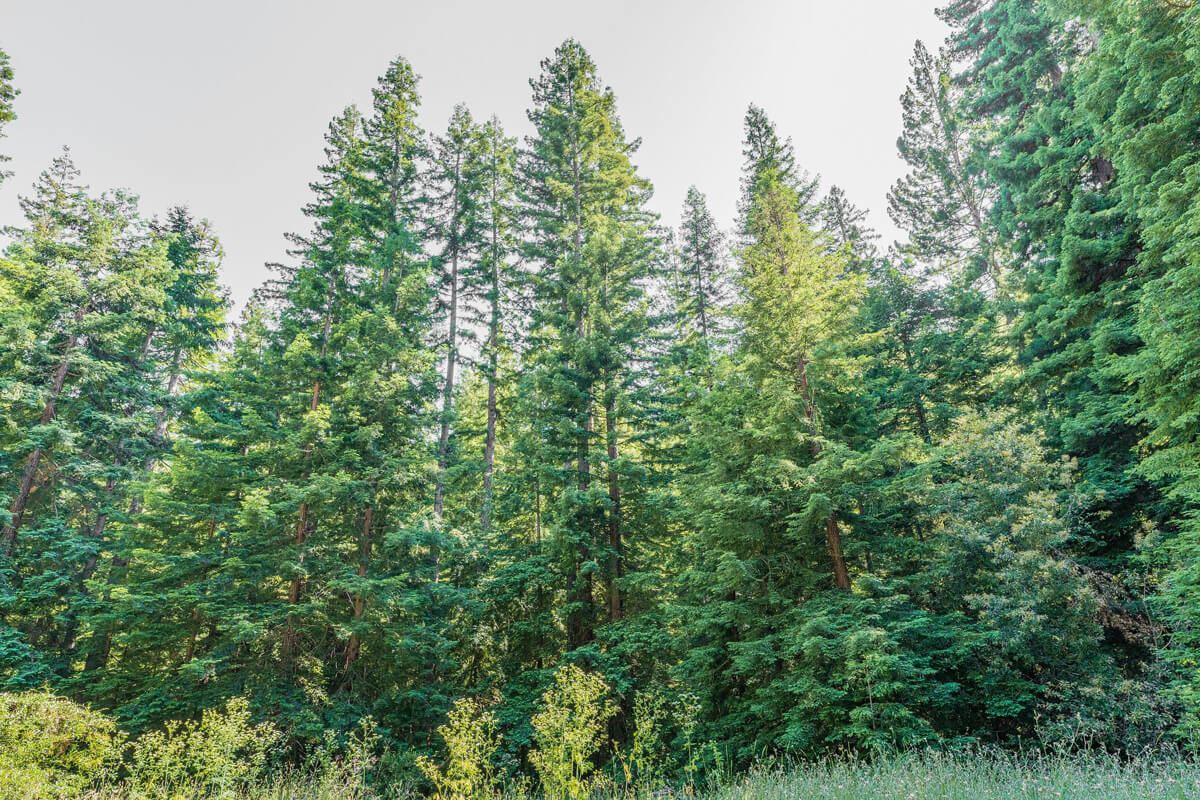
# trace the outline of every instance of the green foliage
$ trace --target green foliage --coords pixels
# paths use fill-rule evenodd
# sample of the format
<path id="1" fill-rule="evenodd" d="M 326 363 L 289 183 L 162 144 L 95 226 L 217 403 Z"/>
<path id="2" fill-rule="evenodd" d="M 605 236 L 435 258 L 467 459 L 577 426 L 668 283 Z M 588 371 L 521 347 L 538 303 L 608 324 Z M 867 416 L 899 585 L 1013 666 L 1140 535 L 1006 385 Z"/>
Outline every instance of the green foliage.
<path id="1" fill-rule="evenodd" d="M 910 64 L 913 71 L 901 100 L 903 131 L 896 145 L 910 171 L 893 186 L 888 196 L 888 212 L 894 222 L 909 235 L 903 250 L 927 269 L 970 284 L 981 277 L 995 282 L 999 278 L 986 218 L 990 205 L 989 186 L 972 173 L 969 123 L 964 121 L 960 90 L 951 80 L 949 57 L 946 53 L 933 54 L 918 40 Z"/>
<path id="2" fill-rule="evenodd" d="M 1073 715 L 1081 707 L 1099 702 L 1104 693 L 1096 690 L 1111 669 L 1101 649 L 1095 596 L 1085 579 L 1064 553 L 1070 530 L 1066 512 L 1076 500 L 1071 497 L 1074 463 L 1048 459 L 1036 433 L 1027 432 L 1011 419 L 974 415 L 960 418 L 931 466 L 931 481 L 921 493 L 921 503 L 927 510 L 936 561 L 917 582 L 929 582 L 923 590 L 936 596 L 934 609 L 959 631 L 963 651 L 972 653 L 955 676 L 961 712 L 982 714 L 978 730 L 993 730 L 1006 737 L 1033 737 L 1035 723 Z"/>
<path id="3" fill-rule="evenodd" d="M 16 118 L 13 105 L 19 92 L 13 85 L 14 74 L 7 54 L 0 48 L 0 138 L 4 137 L 3 128 Z M 0 168 L 0 183 L 12 175 L 7 171 Z M 7 162 L 11 157 L 0 153 L 0 164 Z"/>
<path id="4" fill-rule="evenodd" d="M 185 787 L 224 793 L 247 785 L 262 775 L 263 770 L 279 741 L 277 733 L 267 723 L 251 724 L 248 700 L 240 697 L 231 699 L 222 710 L 211 709 L 204 712 L 198 721 L 170 721 L 163 729 L 147 732 L 133 741 L 130 758 L 131 783 L 149 791 L 164 793 Z"/>
<path id="5" fill-rule="evenodd" d="M 670 719 L 670 710 L 664 698 L 656 693 L 639 692 L 634 699 L 633 722 L 634 728 L 628 753 L 616 752 L 623 774 L 626 791 L 633 797 L 648 797 L 665 785 L 670 759 L 666 726 Z"/>
<path id="6" fill-rule="evenodd" d="M 447 722 L 437 729 L 446 749 L 446 761 L 443 768 L 425 756 L 418 756 L 418 766 L 434 787 L 437 800 L 485 800 L 499 795 L 499 782 L 494 761 L 500 743 L 494 715 L 484 702 L 477 699 L 460 698 L 450 710 Z"/>
<path id="7" fill-rule="evenodd" d="M 543 694 L 541 710 L 531 720 L 534 732 L 534 749 L 530 752 L 529 759 L 540 780 L 544 795 L 552 800 L 578 800 L 591 794 L 590 774 L 594 768 L 593 759 L 604 744 L 607 722 L 617 712 L 609 697 L 609 688 L 599 675 L 588 673 L 573 665 L 567 665 L 556 671 L 553 685 Z"/>
<path id="8" fill-rule="evenodd" d="M 690 351 L 696 351 L 707 364 L 712 352 L 720 349 L 728 327 L 728 310 L 732 297 L 732 287 L 726 262 L 724 237 L 708 209 L 705 195 L 692 186 L 686 196 L 681 220 L 677 272 L 673 285 L 677 305 L 686 333 L 681 344 Z"/>
<path id="9" fill-rule="evenodd" d="M 123 738 L 112 719 L 100 713 L 45 691 L 0 694 L 0 798 L 7 800 L 45 800 L 79 797 L 87 787 L 114 776 L 123 748 Z"/>
<path id="10" fill-rule="evenodd" d="M 1200 643 L 1197 632 L 1196 552 L 1200 471 L 1196 469 L 1200 428 L 1197 424 L 1196 389 L 1200 319 L 1197 315 L 1200 263 L 1197 233 L 1197 154 L 1189 144 L 1197 133 L 1196 69 L 1198 8 L 1189 3 L 1130 2 L 1116 6 L 1080 2 L 1062 4 L 1064 10 L 1108 31 L 1083 69 L 1082 105 L 1110 162 L 1119 205 L 1112 213 L 1134 218 L 1141 228 L 1136 251 L 1121 264 L 1131 266 L 1129 283 L 1140 287 L 1130 311 L 1134 333 L 1145 347 L 1120 354 L 1117 373 L 1134 392 L 1128 414 L 1145 425 L 1140 444 L 1145 452 L 1137 471 L 1162 487 L 1174 509 L 1164 544 L 1169 556 L 1161 594 L 1162 605 L 1174 624 L 1168 657 L 1178 668 L 1178 694 L 1186 709 L 1180 732 L 1193 746 L 1198 742 L 1196 672 Z"/>
<path id="11" fill-rule="evenodd" d="M 914 48 L 897 146 L 906 167 L 887 204 L 905 239 L 886 251 L 848 194 L 803 172 L 790 140 L 757 105 L 747 109 L 733 248 L 698 189 L 688 190 L 677 232 L 662 228 L 615 95 L 578 41 L 563 41 L 531 80 L 530 134 L 521 144 L 459 105 L 440 135 L 422 129 L 418 73 L 403 57 L 389 62 L 365 105 L 336 113 L 288 256 L 227 330 L 220 247 L 211 226 L 180 207 L 147 221 L 128 192 L 91 193 L 64 152 L 29 190 L 0 266 L 0 685 L 17 691 L 43 686 L 111 712 L 102 737 L 134 736 L 128 792 L 239 797 L 270 791 L 360 797 L 422 778 L 444 799 L 523 794 L 533 773 L 553 800 L 612 793 L 646 797 L 675 784 L 691 797 L 766 755 L 872 754 L 974 743 L 1135 752 L 1171 728 L 1188 743 L 1200 741 L 1200 377 L 1197 6 L 1163 0 L 947 0 L 945 46 Z M 856 769 L 906 793 L 939 781 L 948 794 L 1014 790 L 1010 772 L 1052 788 L 1094 766 L 984 763 L 977 784 L 952 774 L 966 764 L 932 758 L 859 763 Z M 845 765 L 831 763 L 776 778 L 788 791 L 864 790 Z M 17 785 L 30 792 L 55 785 L 38 770 L 86 771 L 41 737 Z M 12 119 L 12 72 L 0 51 L 0 128 Z M 275 763 L 306 771 L 277 783 L 264 774 Z M 776 792 L 768 778 L 723 791 Z M 50 695 L 19 695 L 69 717 Z"/>

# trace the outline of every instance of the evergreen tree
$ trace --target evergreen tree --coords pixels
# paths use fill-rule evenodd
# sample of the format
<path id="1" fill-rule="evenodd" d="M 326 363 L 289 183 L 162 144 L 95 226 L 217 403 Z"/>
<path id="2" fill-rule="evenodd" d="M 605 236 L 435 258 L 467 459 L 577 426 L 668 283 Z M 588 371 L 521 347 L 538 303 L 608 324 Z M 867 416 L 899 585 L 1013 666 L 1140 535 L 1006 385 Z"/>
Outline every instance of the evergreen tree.
<path id="1" fill-rule="evenodd" d="M 1112 191 L 1112 163 L 1099 148 L 1094 128 L 1078 107 L 1078 68 L 1089 44 L 1080 27 L 1063 21 L 1047 4 L 996 0 L 984 3 L 958 2 L 940 12 L 952 26 L 951 52 L 963 65 L 953 80 L 962 91 L 961 111 L 982 125 L 971 158 L 997 195 L 988 217 L 1014 302 L 1005 308 L 1013 352 L 1021 367 L 1001 389 L 1002 399 L 1036 415 L 1056 449 L 1080 460 L 1080 478 L 1091 487 L 1076 535 L 1077 553 L 1089 556 L 1091 566 L 1119 572 L 1152 504 L 1150 487 L 1134 474 L 1138 428 L 1127 420 L 1125 387 L 1108 365 L 1141 347 L 1133 325 L 1133 293 L 1126 274 L 1139 246 L 1137 228 Z"/>
<path id="2" fill-rule="evenodd" d="M 839 186 L 832 186 L 821 205 L 821 231 L 832 247 L 845 253 L 855 271 L 867 273 L 878 254 L 876 242 L 880 236 L 865 223 L 867 211 L 854 205 Z"/>
<path id="3" fill-rule="evenodd" d="M 893 186 L 888 197 L 889 214 L 896 225 L 907 232 L 909 240 L 903 250 L 927 268 L 940 272 L 952 269 L 952 276 L 965 278 L 968 284 L 983 276 L 994 283 L 1000 279 L 998 264 L 987 221 L 991 200 L 971 158 L 971 127 L 963 122 L 961 91 L 951 81 L 949 57 L 944 54 L 933 56 L 919 40 L 910 61 L 912 74 L 901 98 L 903 131 L 897 142 L 898 151 L 911 170 Z"/>
<path id="4" fill-rule="evenodd" d="M 720 350 L 727 325 L 723 319 L 732 298 L 732 288 L 726 260 L 724 237 L 708 209 L 705 195 L 692 186 L 685 197 L 678 239 L 677 304 L 687 330 L 685 342 L 698 350 L 703 363 L 709 363 L 712 353 Z"/>
<path id="5" fill-rule="evenodd" d="M 694 465 L 684 494 L 688 515 L 695 530 L 687 539 L 680 612 L 690 632 L 680 668 L 681 679 L 700 692 L 718 738 L 738 744 L 740 757 L 761 746 L 783 746 L 797 720 L 786 714 L 772 722 L 760 715 L 799 675 L 792 672 L 780 643 L 798 634 L 793 609 L 832 588 L 841 593 L 852 585 L 843 541 L 843 506 L 853 495 L 846 468 L 853 451 L 837 432 L 845 422 L 850 377 L 857 370 L 845 351 L 854 337 L 854 311 L 862 291 L 862 278 L 849 270 L 844 252 L 830 253 L 803 221 L 786 159 L 769 167 L 750 161 L 744 184 L 755 188 L 745 211 L 744 246 L 739 251 L 742 301 L 737 310 L 742 344 L 735 358 L 720 363 L 712 391 L 703 397 L 690 424 L 689 456 Z M 757 133 L 748 121 L 748 139 Z"/>
<path id="6" fill-rule="evenodd" d="M 449 463 L 456 371 L 463 365 L 460 345 L 471 333 L 465 326 L 467 305 L 480 288 L 469 282 L 468 264 L 481 259 L 486 236 L 484 208 L 487 198 L 486 151 L 488 144 L 484 128 L 475 123 L 464 105 L 455 108 L 446 133 L 435 141 L 433 180 L 439 191 L 432 199 L 436 216 L 434 221 L 437 238 L 443 242 L 443 251 L 438 260 L 441 270 L 446 319 L 445 373 L 443 379 L 437 450 L 437 473 L 433 511 L 436 525 L 443 521 L 446 474 Z"/>
<path id="7" fill-rule="evenodd" d="M 1196 423 L 1195 378 L 1200 327 L 1197 311 L 1200 269 L 1196 233 L 1196 151 L 1189 145 L 1197 131 L 1196 56 L 1198 9 L 1192 4 L 1136 2 L 1118 6 L 1080 1 L 1061 4 L 1065 13 L 1079 15 L 1090 29 L 1102 31 L 1094 57 L 1084 65 L 1079 82 L 1083 108 L 1099 136 L 1098 155 L 1111 157 L 1111 172 L 1106 166 L 1104 176 L 1112 179 L 1118 204 L 1106 203 L 1110 216 L 1135 218 L 1140 235 L 1132 252 L 1126 244 L 1120 260 L 1106 259 L 1109 272 L 1120 281 L 1108 294 L 1132 317 L 1133 333 L 1145 346 L 1119 352 L 1118 375 L 1133 392 L 1127 414 L 1144 424 L 1140 473 L 1163 487 L 1174 513 L 1164 521 L 1163 539 L 1151 539 L 1146 545 L 1153 562 L 1165 566 L 1160 596 L 1174 626 L 1167 655 L 1179 670 L 1176 696 L 1184 702 L 1185 713 L 1179 732 L 1194 742 L 1200 729 L 1194 664 L 1198 648 L 1195 552 L 1200 473 L 1195 466 L 1200 430 Z"/>
<path id="8" fill-rule="evenodd" d="M 152 222 L 152 231 L 167 243 L 166 256 L 170 271 L 162 305 L 154 309 L 154 316 L 149 320 L 138 366 L 147 376 L 145 405 L 153 410 L 153 427 L 141 453 L 142 480 L 146 480 L 171 451 L 168 429 L 178 416 L 179 393 L 186 374 L 202 367 L 222 345 L 226 334 L 224 316 L 229 302 L 217 280 L 222 248 L 206 221 L 197 223 L 184 207 L 171 208 L 164 223 Z M 86 647 L 85 671 L 103 669 L 110 655 L 113 631 L 123 623 L 122 610 L 111 605 L 114 586 L 122 583 L 132 555 L 128 540 L 129 526 L 135 524 L 142 509 L 140 487 L 135 483 L 131 489 L 127 512 L 111 520 L 124 526 L 115 538 L 117 542 L 104 579 L 103 600 L 89 613 L 87 623 L 93 630 Z M 102 533 L 105 525 L 98 519 L 96 533 Z"/>
<path id="9" fill-rule="evenodd" d="M 4 259 L 4 282 L 17 307 L 7 312 L 6 337 L 12 343 L 6 431 L 9 444 L 3 474 L 11 492 L 0 540 L 0 556 L 4 561 L 7 637 L 39 642 L 48 669 L 67 678 L 79 653 L 82 620 L 99 602 L 90 583 L 103 563 L 115 563 L 111 522 L 126 515 L 135 481 L 157 449 L 155 432 L 163 368 L 153 349 L 156 328 L 168 300 L 163 288 L 175 279 L 165 243 L 138 215 L 135 198 L 119 192 L 92 199 L 77 182 L 78 174 L 67 153 L 57 158 L 21 204 L 28 221 Z M 33 659 L 17 672 L 29 676 L 40 659 Z"/>
<path id="10" fill-rule="evenodd" d="M 858 299 L 859 285 L 845 272 L 845 262 L 823 262 L 813 256 L 814 238 L 789 211 L 796 206 L 793 194 L 767 172 L 757 179 L 758 187 L 748 217 L 748 232 L 755 240 L 741 252 L 746 301 L 741 308 L 748 351 L 760 361 L 764 369 L 792 376 L 807 424 L 812 458 L 818 459 L 822 450 L 821 410 L 817 401 L 817 391 L 810 379 L 810 367 L 828 345 L 848 329 L 848 316 Z M 836 586 L 849 589 L 849 577 L 842 553 L 836 512 L 831 510 L 825 526 Z M 783 325 L 769 321 L 782 311 Z"/>
<path id="11" fill-rule="evenodd" d="M 189 717 L 238 692 L 254 679 L 254 666 L 274 657 L 277 596 L 274 573 L 277 540 L 252 534 L 250 524 L 264 516 L 274 463 L 272 450 L 265 446 L 280 408 L 270 403 L 261 381 L 277 377 L 266 369 L 267 320 L 262 300 L 252 299 L 243 313 L 227 354 L 219 363 L 196 363 L 175 403 L 179 409 L 178 438 L 174 441 L 167 468 L 155 473 L 141 497 L 144 509 L 124 534 L 124 544 L 131 554 L 122 593 L 114 600 L 106 665 L 91 692 L 115 706 L 128 725 L 137 731 L 164 719 Z"/>
<path id="12" fill-rule="evenodd" d="M 653 215 L 645 209 L 651 188 L 630 162 L 637 144 L 627 140 L 616 116 L 613 92 L 600 86 L 592 60 L 577 42 L 567 41 L 542 63 L 542 72 L 532 83 L 535 104 L 529 114 L 535 130 L 522 157 L 520 194 L 529 235 L 526 256 L 533 266 L 525 412 L 534 419 L 528 442 L 538 473 L 539 522 L 556 563 L 542 592 L 561 592 L 567 649 L 577 658 L 596 658 L 602 649 L 623 647 L 607 635 L 597 644 L 596 627 L 606 622 L 622 631 L 649 598 L 630 595 L 631 560 L 645 545 L 630 534 L 640 528 L 637 497 L 629 497 L 629 475 L 638 462 L 626 446 L 636 440 L 639 399 L 642 395 L 640 348 L 647 330 L 645 285 L 658 260 Z M 538 661 L 556 658 L 557 645 Z M 626 686 L 623 676 L 611 675 L 617 686 Z"/>
<path id="13" fill-rule="evenodd" d="M 0 48 L 0 138 L 4 136 L 3 131 L 5 126 L 16 118 L 14 107 L 14 101 L 19 92 L 13 85 L 14 74 L 7 54 Z M 11 172 L 0 168 L 0 184 L 6 178 L 11 176 Z M 0 153 L 0 165 L 10 160 L 9 156 Z"/>
<path id="14" fill-rule="evenodd" d="M 312 568 L 305 564 L 316 522 L 310 515 L 314 499 L 320 502 L 331 498 L 321 494 L 333 488 L 312 472 L 313 451 L 321 444 L 333 444 L 328 440 L 331 409 L 322 410 L 322 398 L 327 406 L 354 365 L 345 362 L 342 351 L 347 331 L 343 324 L 353 315 L 352 305 L 359 278 L 361 240 L 354 182 L 361 167 L 362 119 L 357 109 L 349 108 L 331 123 L 327 140 L 327 163 L 321 168 L 322 180 L 312 185 L 316 199 L 305 210 L 314 220 L 313 235 L 294 238 L 301 261 L 296 267 L 283 269 L 280 284 L 280 342 L 283 373 L 299 407 L 290 416 L 297 421 L 301 436 L 299 440 L 277 442 L 282 460 L 291 464 L 294 471 L 285 489 L 299 503 L 294 526 L 292 563 L 285 566 L 289 570 L 287 604 L 293 607 L 301 606 L 306 575 Z M 289 609 L 281 646 L 285 669 L 292 670 L 300 645 L 297 628 L 300 614 L 310 609 Z M 282 426 L 281 432 L 291 440 L 291 432 Z"/>
<path id="15" fill-rule="evenodd" d="M 749 214 L 753 199 L 762 189 L 761 181 L 774 180 L 793 193 L 801 224 L 813 226 L 820 217 L 820 205 L 818 201 L 819 177 L 811 177 L 797 166 L 791 138 L 780 138 L 773 123 L 762 108 L 751 103 L 744 118 L 743 161 L 739 210 L 739 230 L 744 236 L 749 222 Z"/>
<path id="16" fill-rule="evenodd" d="M 500 376 L 500 363 L 506 319 L 513 319 L 513 313 L 507 309 L 515 291 L 516 276 L 511 262 L 516 246 L 514 233 L 516 225 L 514 161 L 516 140 L 506 137 L 499 120 L 494 117 L 484 127 L 486 143 L 483 168 L 486 191 L 484 210 L 486 237 L 475 280 L 478 285 L 485 286 L 483 319 L 486 323 L 487 335 L 483 350 L 487 380 L 486 423 L 480 525 L 485 532 L 489 529 L 493 514 L 497 427 L 499 422 L 498 395 Z"/>

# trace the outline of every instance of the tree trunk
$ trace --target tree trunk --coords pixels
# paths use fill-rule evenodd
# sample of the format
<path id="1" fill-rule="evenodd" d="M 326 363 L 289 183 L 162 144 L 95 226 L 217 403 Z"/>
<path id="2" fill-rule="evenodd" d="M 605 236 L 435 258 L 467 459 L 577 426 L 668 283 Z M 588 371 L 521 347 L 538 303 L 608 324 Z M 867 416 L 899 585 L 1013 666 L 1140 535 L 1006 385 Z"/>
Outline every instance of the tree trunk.
<path id="1" fill-rule="evenodd" d="M 324 367 L 323 363 L 327 353 L 332 324 L 332 314 L 336 281 L 335 273 L 331 272 L 328 281 L 322 339 L 319 355 L 318 373 Z M 299 553 L 298 560 L 301 565 L 304 559 L 304 546 L 310 533 L 309 505 L 306 499 L 301 501 L 293 542 Z M 296 649 L 297 641 L 293 615 L 289 613 L 284 638 L 284 657 L 290 663 Z M 289 582 L 288 604 L 294 606 L 299 604 L 303 582 L 302 577 L 298 572 Z M 314 413 L 319 407 L 321 382 L 319 375 L 313 385 L 309 411 Z M 306 446 L 303 455 L 303 460 L 306 464 L 312 453 L 313 445 L 310 441 Z"/>
<path id="2" fill-rule="evenodd" d="M 826 536 L 833 566 L 833 573 L 835 584 L 839 589 L 848 590 L 851 586 L 846 563 L 842 550 L 840 533 L 838 528 L 837 511 L 832 511 L 826 522 Z"/>
<path id="3" fill-rule="evenodd" d="M 183 663 L 188 664 L 193 660 L 201 626 L 202 616 L 198 605 L 193 607 L 190 620 L 191 632 Z M 208 543 L 212 541 L 215 536 L 216 516 L 210 518 L 208 532 Z M 201 584 L 207 579 L 208 573 L 207 566 L 201 571 L 200 580 Z"/>
<path id="4" fill-rule="evenodd" d="M 372 545 L 371 532 L 373 521 L 373 508 L 369 505 L 365 511 L 359 550 L 360 555 L 357 570 L 358 577 L 365 578 L 368 567 Z M 351 667 L 358 657 L 361 649 L 360 639 L 357 630 L 353 630 L 350 637 L 343 666 L 343 671 L 348 673 Z M 353 608 L 353 620 L 356 624 L 363 615 L 365 608 L 365 598 L 361 590 L 354 599 Z"/>
<path id="5" fill-rule="evenodd" d="M 826 538 L 832 564 L 832 574 L 836 586 L 840 589 L 850 589 L 850 581 L 847 567 L 842 548 L 841 538 L 836 510 L 831 512 L 826 522 Z M 800 386 L 805 415 L 810 427 L 813 438 L 810 450 L 815 461 L 819 457 L 821 449 L 817 436 L 818 432 L 815 402 L 808 379 L 807 372 L 808 358 L 802 353 L 798 360 Z"/>
<path id="6" fill-rule="evenodd" d="M 577 509 L 575 520 L 581 530 L 577 530 L 576 560 L 568 580 L 568 597 L 584 610 L 575 610 L 568 621 L 568 647 L 572 649 L 592 642 L 593 634 L 589 620 L 594 603 L 592 574 L 580 575 L 580 567 L 590 559 L 591 550 L 586 540 L 591 533 L 588 522 Z M 585 378 L 583 406 L 577 410 L 576 418 L 580 426 L 576 452 L 577 486 L 582 496 L 590 489 L 590 469 L 589 452 L 592 424 L 591 405 Z M 583 239 L 582 220 L 582 191 L 579 147 L 577 142 L 572 142 L 573 201 L 574 207 L 573 253 L 574 274 L 568 276 L 569 283 L 583 280 L 581 272 Z M 581 343 L 586 337 L 587 301 L 587 286 L 582 284 L 577 288 L 583 295 L 575 315 L 575 333 Z M 573 119 L 575 112 L 573 92 L 569 100 L 569 113 Z M 583 366 L 576 363 L 577 369 Z"/>
<path id="7" fill-rule="evenodd" d="M 698 306 L 698 315 L 701 328 L 702 342 L 708 360 L 709 346 L 709 331 L 708 314 L 706 292 L 704 284 L 703 268 L 698 258 L 694 265 Z"/>
<path id="8" fill-rule="evenodd" d="M 10 508 L 11 518 L 0 533 L 0 553 L 7 556 L 11 553 L 15 540 L 23 521 L 27 504 L 33 488 L 44 450 L 39 446 L 32 451 L 27 459 L 18 488 L 18 493 Z M 72 334 L 69 338 L 61 361 L 55 373 L 47 400 L 39 419 L 39 425 L 45 425 L 55 417 L 57 401 L 61 394 L 69 368 L 71 354 L 78 342 L 78 334 Z M 77 323 L 82 321 L 83 313 L 82 309 L 74 315 Z"/>
<path id="9" fill-rule="evenodd" d="M 619 582 L 624 572 L 623 547 L 621 525 L 621 504 L 618 472 L 614 465 L 618 457 L 618 439 L 615 400 L 611 393 L 606 400 L 606 430 L 608 465 L 607 470 L 610 505 L 608 527 L 610 556 L 607 592 L 609 600 L 609 620 L 615 622 L 623 617 L 623 605 Z"/>
<path id="10" fill-rule="evenodd" d="M 496 397 L 497 393 L 498 361 L 499 310 L 500 258 L 498 239 L 498 218 L 499 210 L 497 178 L 493 173 L 492 186 L 491 264 L 490 307 L 489 335 L 487 340 L 488 362 L 487 419 L 486 425 L 485 462 L 483 477 L 483 500 L 481 514 L 481 528 L 485 533 L 489 529 L 491 516 L 497 411 Z"/>
<path id="11" fill-rule="evenodd" d="M 461 155 L 456 152 L 454 168 L 454 198 L 450 218 L 450 248 L 451 252 L 449 319 L 447 362 L 443 392 L 437 458 L 437 471 L 434 508 L 434 515 L 440 531 L 444 509 L 445 476 L 448 464 L 448 447 L 457 355 L 457 321 L 459 234 L 458 205 L 461 177 Z M 433 582 L 438 584 L 440 571 L 440 550 L 435 541 L 433 556 Z"/>

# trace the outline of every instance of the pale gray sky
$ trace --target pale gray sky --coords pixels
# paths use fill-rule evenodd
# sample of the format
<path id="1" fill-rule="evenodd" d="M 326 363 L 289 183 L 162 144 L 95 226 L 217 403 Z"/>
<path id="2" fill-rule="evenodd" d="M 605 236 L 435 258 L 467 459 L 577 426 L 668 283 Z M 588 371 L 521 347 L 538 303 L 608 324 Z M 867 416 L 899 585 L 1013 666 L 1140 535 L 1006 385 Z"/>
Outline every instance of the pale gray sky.
<path id="1" fill-rule="evenodd" d="M 945 31 L 932 12 L 939 0 L 629 0 L 584 3 L 546 0 L 364 0 L 269 2 L 262 0 L 0 0 L 0 46 L 10 54 L 22 95 L 0 151 L 12 155 L 15 177 L 0 186 L 0 225 L 20 222 L 17 200 L 63 144 L 70 144 L 84 179 L 94 190 L 126 186 L 140 195 L 147 216 L 180 202 L 212 221 L 225 246 L 224 280 L 240 304 L 266 275 L 263 263 L 284 258 L 283 233 L 307 228 L 300 211 L 322 155 L 322 137 L 330 117 L 350 103 L 368 106 L 373 82 L 395 55 L 405 55 L 422 77 L 424 127 L 441 130 L 456 102 L 465 101 L 478 119 L 497 113 L 514 136 L 528 133 L 529 79 L 562 39 L 574 36 L 593 54 L 602 78 L 616 92 L 619 113 L 629 135 L 644 139 L 636 163 L 657 188 L 653 206 L 673 225 L 690 183 L 704 191 L 723 226 L 731 225 L 737 201 L 742 116 L 751 101 L 764 107 L 783 134 L 792 136 L 801 165 L 844 188 L 890 242 L 895 233 L 886 216 L 885 192 L 904 167 L 894 152 L 909 54 L 917 37 L 936 47 Z"/>

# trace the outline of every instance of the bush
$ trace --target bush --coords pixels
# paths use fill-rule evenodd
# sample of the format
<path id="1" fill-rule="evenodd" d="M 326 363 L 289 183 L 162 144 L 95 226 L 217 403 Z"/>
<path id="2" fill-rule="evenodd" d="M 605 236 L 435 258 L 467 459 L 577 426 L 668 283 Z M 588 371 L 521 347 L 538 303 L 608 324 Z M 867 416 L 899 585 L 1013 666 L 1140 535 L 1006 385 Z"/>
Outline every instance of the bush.
<path id="1" fill-rule="evenodd" d="M 443 770 L 426 757 L 419 755 L 417 763 L 421 770 L 434 785 L 436 799 L 441 800 L 480 800 L 497 796 L 498 781 L 493 761 L 494 755 L 500 744 L 494 716 L 482 701 L 468 698 L 460 698 L 454 705 L 445 724 L 437 729 L 447 748 L 447 761 Z"/>
<path id="2" fill-rule="evenodd" d="M 635 697 L 633 714 L 634 728 L 631 742 L 627 753 L 617 748 L 616 757 L 622 770 L 626 795 L 634 797 L 647 797 L 665 786 L 669 757 L 666 738 L 666 727 L 670 717 L 670 709 L 662 696 L 656 693 L 639 692 Z"/>
<path id="3" fill-rule="evenodd" d="M 172 721 L 162 730 L 146 733 L 134 742 L 130 770 L 132 782 L 143 789 L 162 791 L 186 786 L 221 791 L 247 785 L 262 773 L 270 751 L 279 738 L 268 724 L 251 725 L 248 703 L 244 697 L 230 699 L 223 712 L 215 710 L 205 711 L 200 721 Z"/>
<path id="4" fill-rule="evenodd" d="M 542 696 L 542 711 L 532 718 L 535 746 L 529 758 L 541 781 L 545 796 L 551 800 L 578 800 L 590 795 L 589 773 L 593 770 L 592 758 L 600 750 L 606 725 L 617 709 L 608 699 L 608 687 L 600 676 L 586 673 L 573 664 L 558 669 L 554 684 Z"/>
<path id="5" fill-rule="evenodd" d="M 46 692 L 0 693 L 0 800 L 35 800 L 76 797 L 90 784 L 108 777 L 118 762 L 122 748 L 122 738 L 111 719 L 84 706 Z"/>

